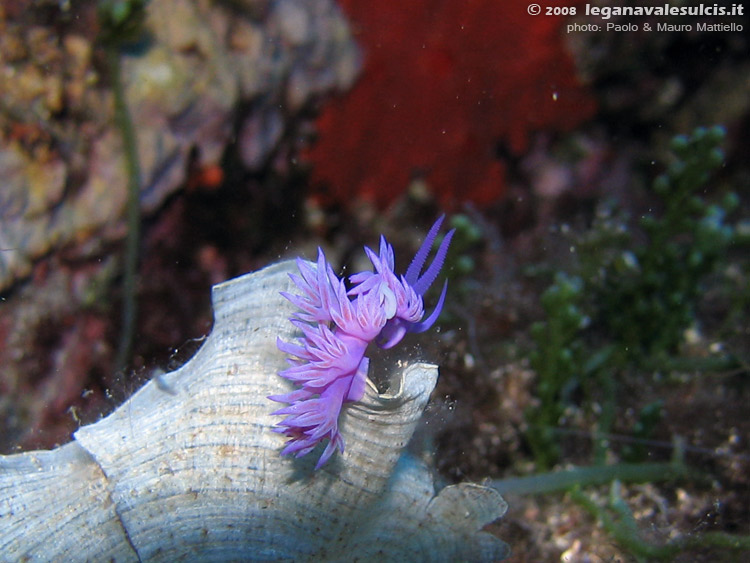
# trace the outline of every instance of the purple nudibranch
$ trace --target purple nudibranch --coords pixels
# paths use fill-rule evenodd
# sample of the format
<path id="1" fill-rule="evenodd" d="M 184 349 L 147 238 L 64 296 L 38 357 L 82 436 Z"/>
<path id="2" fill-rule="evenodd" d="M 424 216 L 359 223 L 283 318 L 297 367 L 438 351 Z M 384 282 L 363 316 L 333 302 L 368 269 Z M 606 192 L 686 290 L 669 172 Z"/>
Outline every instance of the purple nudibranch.
<path id="1" fill-rule="evenodd" d="M 343 452 L 345 443 L 338 429 L 338 419 L 343 403 L 358 401 L 364 396 L 369 360 L 365 355 L 368 346 L 372 341 L 382 348 L 391 348 L 400 342 L 407 332 L 424 332 L 435 323 L 443 307 L 447 289 L 447 279 L 434 311 L 424 319 L 423 296 L 437 277 L 443 265 L 454 230 L 446 234 L 429 266 L 423 271 L 426 261 L 444 219 L 442 215 L 433 225 L 404 275 L 397 276 L 394 271 L 394 255 L 392 246 L 381 235 L 379 255 L 364 247 L 375 271 L 364 271 L 350 276 L 351 289 L 347 291 L 344 281 L 335 274 L 320 247 L 315 267 L 298 258 L 299 275 L 289 274 L 301 294 L 281 292 L 283 296 L 300 309 L 290 320 L 302 333 L 298 344 L 277 339 L 278 348 L 291 357 L 287 361 L 291 366 L 278 374 L 298 385 L 297 389 L 285 394 L 267 397 L 274 401 L 289 404 L 273 413 L 287 417 L 276 425 L 276 431 L 290 438 L 281 455 L 295 454 L 298 458 L 307 454 L 327 438 L 328 442 L 315 468 L 322 466 L 337 449 Z"/>

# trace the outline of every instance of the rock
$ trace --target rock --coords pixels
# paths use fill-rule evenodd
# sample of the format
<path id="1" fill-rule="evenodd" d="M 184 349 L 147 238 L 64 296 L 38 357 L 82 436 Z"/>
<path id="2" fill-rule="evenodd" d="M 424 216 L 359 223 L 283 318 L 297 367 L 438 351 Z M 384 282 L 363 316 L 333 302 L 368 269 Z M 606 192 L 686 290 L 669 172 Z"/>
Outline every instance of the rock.
<path id="1" fill-rule="evenodd" d="M 236 130 L 243 131 L 238 144 L 247 166 L 256 169 L 262 167 L 305 105 L 330 92 L 350 86 L 359 70 L 359 55 L 345 20 L 332 0 L 295 0 L 216 2 L 197 0 L 154 0 L 148 3 L 146 25 L 150 41 L 139 51 L 123 55 L 123 75 L 128 105 L 136 128 L 142 171 L 141 206 L 144 213 L 156 211 L 165 199 L 185 182 L 189 156 L 196 151 L 204 165 L 217 164 Z M 124 213 L 127 183 L 120 133 L 114 128 L 110 80 L 99 74 L 101 54 L 96 41 L 96 2 L 84 2 L 50 7 L 61 12 L 46 18 L 43 10 L 22 16 L 0 6 L 0 90 L 4 91 L 0 112 L 0 175 L 3 179 L 0 209 L 0 292 L 29 274 L 35 259 L 93 236 L 112 241 L 125 236 Z M 253 108 L 247 116 L 237 108 L 251 103 Z M 246 126 L 236 123 L 239 116 L 254 125 Z M 267 123 L 272 131 L 261 129 Z"/>

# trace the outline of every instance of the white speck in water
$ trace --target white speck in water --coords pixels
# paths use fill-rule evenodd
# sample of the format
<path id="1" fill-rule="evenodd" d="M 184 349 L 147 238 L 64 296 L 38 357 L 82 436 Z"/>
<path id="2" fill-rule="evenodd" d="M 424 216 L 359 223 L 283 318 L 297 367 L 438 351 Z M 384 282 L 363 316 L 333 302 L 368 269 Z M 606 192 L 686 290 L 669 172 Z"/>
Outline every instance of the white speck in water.
<path id="1" fill-rule="evenodd" d="M 464 357 L 464 364 L 467 369 L 473 369 L 475 366 L 475 361 L 473 355 L 467 353 Z"/>
<path id="2" fill-rule="evenodd" d="M 552 97 L 553 101 L 558 101 L 559 95 L 557 91 L 556 91 L 552 93 Z"/>

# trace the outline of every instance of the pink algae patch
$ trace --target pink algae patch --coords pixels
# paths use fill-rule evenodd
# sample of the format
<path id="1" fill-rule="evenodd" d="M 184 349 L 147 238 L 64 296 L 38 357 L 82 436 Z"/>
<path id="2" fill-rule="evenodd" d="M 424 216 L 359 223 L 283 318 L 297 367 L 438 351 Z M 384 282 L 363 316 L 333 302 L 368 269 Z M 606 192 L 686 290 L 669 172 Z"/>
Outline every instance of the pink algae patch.
<path id="1" fill-rule="evenodd" d="M 531 136 L 538 131 L 569 131 L 591 117 L 597 109 L 592 94 L 579 81 L 574 64 L 564 45 L 560 17 L 528 15 L 526 1 L 471 0 L 462 2 L 442 0 L 417 0 L 401 3 L 376 3 L 357 0 L 341 1 L 366 56 L 363 75 L 351 91 L 326 106 L 317 123 L 320 137 L 307 155 L 313 166 L 312 180 L 315 193 L 324 200 L 346 203 L 358 197 L 385 207 L 401 194 L 413 178 L 425 178 L 442 205 L 450 207 L 467 199 L 484 206 L 500 199 L 505 191 L 505 165 L 498 153 L 520 156 L 528 149 Z"/>

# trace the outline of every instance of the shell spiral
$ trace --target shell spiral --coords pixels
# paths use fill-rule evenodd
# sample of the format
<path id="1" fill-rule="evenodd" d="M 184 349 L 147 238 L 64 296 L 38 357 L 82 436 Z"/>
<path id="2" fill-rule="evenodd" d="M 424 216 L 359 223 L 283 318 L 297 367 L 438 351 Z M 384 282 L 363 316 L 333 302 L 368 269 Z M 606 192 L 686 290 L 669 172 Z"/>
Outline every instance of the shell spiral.
<path id="1" fill-rule="evenodd" d="M 276 338 L 291 339 L 295 329 L 287 320 L 294 308 L 278 292 L 292 289 L 288 274 L 297 267 L 289 260 L 213 287 L 214 328 L 194 357 L 181 368 L 145 385 L 106 419 L 79 429 L 70 443 L 56 449 L 0 457 L 0 560 L 44 561 L 110 560 L 117 561 L 239 561 L 373 560 L 446 561 L 497 561 L 509 553 L 504 542 L 479 529 L 502 516 L 507 507 L 497 491 L 471 483 L 449 486 L 436 494 L 428 468 L 404 452 L 437 379 L 436 366 L 415 363 L 403 369 L 395 392 L 381 395 L 369 388 L 362 401 L 347 405 L 340 420 L 347 443 L 346 451 L 317 472 L 312 457 L 295 459 L 279 456 L 285 438 L 272 430 L 274 405 L 265 397 L 289 391 L 290 384 L 276 374 L 285 364 L 284 354 L 276 348 Z"/>

